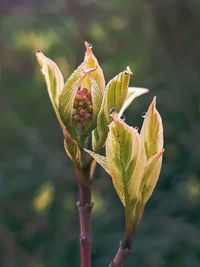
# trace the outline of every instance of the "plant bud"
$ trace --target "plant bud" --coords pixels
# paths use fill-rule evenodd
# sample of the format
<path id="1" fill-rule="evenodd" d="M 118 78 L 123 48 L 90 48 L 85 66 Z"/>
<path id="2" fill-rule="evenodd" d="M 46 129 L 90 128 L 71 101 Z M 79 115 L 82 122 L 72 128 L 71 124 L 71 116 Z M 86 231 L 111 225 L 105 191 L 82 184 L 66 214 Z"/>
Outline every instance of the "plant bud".
<path id="1" fill-rule="evenodd" d="M 79 88 L 79 89 L 76 94 L 74 106 L 74 109 L 76 113 L 77 114 L 73 116 L 73 121 L 75 125 L 75 126 L 79 132 L 84 132 L 86 128 L 90 126 L 92 122 L 92 117 L 91 117 L 93 109 L 93 106 L 91 105 L 91 101 L 89 101 L 91 98 L 91 93 L 85 88 Z M 90 108 L 91 112 L 91 114 L 88 113 L 88 109 Z M 76 100 L 78 99 L 79 101 L 77 102 Z"/>

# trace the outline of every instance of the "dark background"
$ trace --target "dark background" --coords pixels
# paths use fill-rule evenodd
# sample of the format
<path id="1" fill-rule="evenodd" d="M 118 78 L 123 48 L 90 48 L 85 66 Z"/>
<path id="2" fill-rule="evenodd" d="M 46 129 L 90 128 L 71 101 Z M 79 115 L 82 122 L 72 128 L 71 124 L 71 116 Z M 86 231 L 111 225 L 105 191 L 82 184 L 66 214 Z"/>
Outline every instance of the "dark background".
<path id="1" fill-rule="evenodd" d="M 125 266 L 150 267 L 200 267 L 200 88 L 200 0 L 113 0 L 27 1 L 0 1 L 0 63 L 1 67 L 0 78 L 0 267 L 66 267 L 79 266 L 79 258 L 77 212 L 74 204 L 77 199 L 77 188 L 72 166 L 63 149 L 62 135 L 48 98 L 46 87 L 35 58 L 35 52 L 39 47 L 51 58 L 55 60 L 62 70 L 65 78 L 82 62 L 84 53 L 84 40 L 90 41 L 104 71 L 107 81 L 129 65 L 134 73 L 131 85 L 151 88 L 150 93 L 137 99 L 126 113 L 127 123 L 140 127 L 142 123 L 141 115 L 147 108 L 154 95 L 158 97 L 158 108 L 163 118 L 165 134 L 165 157 L 161 175 L 153 196 L 148 204 L 134 244 L 133 252 Z M 93 244 L 93 267 L 107 266 L 118 246 L 119 241 L 123 234 L 123 208 L 113 188 L 109 177 L 98 167 L 94 181 Z"/>

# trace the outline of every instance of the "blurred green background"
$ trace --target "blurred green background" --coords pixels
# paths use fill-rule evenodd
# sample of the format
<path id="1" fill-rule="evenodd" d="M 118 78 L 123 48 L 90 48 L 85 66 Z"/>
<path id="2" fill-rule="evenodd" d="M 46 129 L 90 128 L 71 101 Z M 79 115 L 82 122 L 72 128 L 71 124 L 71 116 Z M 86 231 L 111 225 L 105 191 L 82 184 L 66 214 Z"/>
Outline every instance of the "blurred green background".
<path id="1" fill-rule="evenodd" d="M 0 2 L 0 170 L 0 267 L 66 267 L 79 266 L 79 258 L 77 212 L 75 206 L 77 198 L 77 187 L 71 162 L 66 156 L 63 147 L 62 135 L 48 98 L 46 87 L 35 58 L 35 52 L 39 47 L 51 58 L 55 60 L 62 70 L 65 78 L 82 62 L 84 53 L 84 39 L 92 43 L 94 52 L 103 68 L 107 81 L 129 65 L 134 73 L 131 85 L 145 87 L 151 89 L 150 93 L 137 99 L 126 113 L 127 123 L 140 127 L 143 119 L 141 115 L 146 109 L 155 94 L 158 98 L 157 105 L 163 119 L 165 134 L 165 156 L 161 175 L 155 193 L 148 204 L 134 244 L 133 252 L 127 262 L 126 266 L 149 267 L 200 267 L 200 88 L 200 0 L 112 0 L 108 1 L 86 0 L 31 1 L 13 0 Z M 93 243 L 93 267 L 107 266 L 115 252 L 123 235 L 123 208 L 113 188 L 110 179 L 98 166 L 94 182 Z"/>

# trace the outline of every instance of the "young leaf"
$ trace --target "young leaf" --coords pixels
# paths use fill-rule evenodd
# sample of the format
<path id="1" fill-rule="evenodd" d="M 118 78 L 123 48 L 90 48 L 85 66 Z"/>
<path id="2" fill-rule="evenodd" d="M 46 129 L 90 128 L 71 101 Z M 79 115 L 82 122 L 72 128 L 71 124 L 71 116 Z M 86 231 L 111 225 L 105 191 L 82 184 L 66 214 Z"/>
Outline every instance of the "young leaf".
<path id="1" fill-rule="evenodd" d="M 93 149 L 94 151 L 98 151 L 102 148 L 105 143 L 108 132 L 108 126 L 111 121 L 110 113 L 111 109 L 115 108 L 118 112 L 120 110 L 127 96 L 131 72 L 128 70 L 126 70 L 120 73 L 110 81 L 106 87 L 103 97 L 103 99 L 100 111 L 97 118 L 97 128 L 93 133 Z"/>
<path id="2" fill-rule="evenodd" d="M 127 108 L 133 101 L 136 98 L 140 96 L 149 92 L 149 90 L 145 88 L 134 87 L 130 87 L 129 86 L 128 91 L 125 102 L 123 103 L 122 107 L 119 112 L 119 116 L 121 117 L 124 112 Z"/>
<path id="3" fill-rule="evenodd" d="M 81 64 L 77 69 L 70 77 L 67 81 L 65 85 L 59 100 L 59 110 L 62 118 L 71 136 L 81 145 L 85 139 L 91 132 L 96 126 L 97 115 L 99 111 L 102 99 L 102 92 L 98 85 L 96 81 L 91 75 L 92 72 L 96 70 L 96 67 L 91 69 L 85 69 Z M 79 89 L 83 85 L 81 85 L 85 79 L 90 79 L 90 88 L 85 89 L 91 92 L 91 98 L 93 110 L 92 111 L 92 120 L 89 125 L 80 131 L 73 122 L 73 114 L 75 98 Z"/>
<path id="4" fill-rule="evenodd" d="M 147 202 L 152 194 L 155 187 L 160 173 L 162 162 L 162 157 L 164 150 L 163 148 L 161 151 L 154 156 L 149 159 L 145 168 L 144 175 L 143 175 L 141 184 L 140 188 L 142 196 L 141 197 L 144 204 Z"/>
<path id="5" fill-rule="evenodd" d="M 129 182 L 128 187 L 129 193 L 132 198 L 140 200 L 141 198 L 141 189 L 140 191 L 142 178 L 143 177 L 147 161 L 146 155 L 143 143 L 141 140 L 141 138 L 139 138 L 139 150 L 137 160 L 133 171 Z"/>
<path id="6" fill-rule="evenodd" d="M 39 64 L 41 67 L 42 74 L 44 75 L 46 82 L 49 96 L 55 112 L 58 120 L 62 128 L 64 128 L 64 125 L 59 113 L 58 108 L 59 101 L 59 97 L 63 88 L 64 84 L 64 80 L 62 75 L 58 67 L 55 62 L 54 62 L 43 54 L 39 49 L 36 54 L 37 59 Z"/>
<path id="7" fill-rule="evenodd" d="M 133 175 L 135 166 L 137 161 L 140 148 L 139 135 L 134 128 L 130 127 L 119 119 L 118 118 L 114 118 L 113 122 L 110 124 L 109 129 L 108 137 L 106 141 L 106 155 L 108 163 L 108 168 L 111 175 L 114 187 L 124 206 L 129 205 L 132 200 L 138 197 L 137 195 L 130 194 L 129 187 L 130 180 L 136 178 L 131 175 Z M 135 190 L 136 193 L 139 190 Z"/>
<path id="8" fill-rule="evenodd" d="M 106 157 L 98 154 L 94 152 L 87 149 L 84 149 L 89 155 L 93 157 L 95 161 L 101 165 L 106 172 L 110 175 L 110 171 L 109 173 L 107 158 Z"/>
<path id="9" fill-rule="evenodd" d="M 146 156 L 148 160 L 145 169 L 140 188 L 142 200 L 143 203 L 146 203 L 150 197 L 155 187 L 160 173 L 162 161 L 163 151 L 164 153 L 163 144 L 163 128 L 162 121 L 161 117 L 156 108 L 156 99 L 155 97 L 150 105 L 144 120 L 141 132 L 141 139 L 144 145 L 145 149 Z"/>
<path id="10" fill-rule="evenodd" d="M 64 141 L 64 147 L 67 154 L 72 161 L 76 163 L 77 162 L 79 162 L 81 154 L 80 149 L 76 141 L 72 139 L 66 129 L 66 128 L 63 129 Z"/>
<path id="11" fill-rule="evenodd" d="M 77 135 L 72 123 L 72 116 L 74 101 L 76 94 L 76 93 L 79 88 L 81 83 L 85 76 L 84 69 L 84 63 L 82 63 L 70 76 L 65 84 L 61 94 L 59 98 L 59 111 L 62 119 L 65 125 L 71 136 L 75 139 L 77 139 Z"/>
<path id="12" fill-rule="evenodd" d="M 99 64 L 97 59 L 94 55 L 92 51 L 92 45 L 87 42 L 85 42 L 86 51 L 84 59 L 84 62 L 85 68 L 91 69 L 90 68 L 96 67 L 96 69 L 95 71 L 91 73 L 91 75 L 96 81 L 99 87 L 102 91 L 105 89 L 105 80 L 103 72 Z M 85 87 L 83 83 L 82 86 L 83 87 Z M 82 82 L 85 83 L 85 82 L 86 81 Z"/>
<path id="13" fill-rule="evenodd" d="M 97 82 L 98 81 L 93 78 L 94 77 L 90 77 L 91 81 L 91 91 L 92 99 L 93 111 L 92 118 L 93 122 L 92 129 L 94 129 L 97 125 L 97 117 L 99 113 L 99 109 L 100 110 L 103 97 L 102 91 Z"/>
<path id="14" fill-rule="evenodd" d="M 155 97 L 150 105 L 145 117 L 141 131 L 141 137 L 144 143 L 147 158 L 149 158 L 154 155 L 161 151 L 163 147 L 163 130 L 162 121 L 161 117 L 156 108 L 156 97 Z"/>

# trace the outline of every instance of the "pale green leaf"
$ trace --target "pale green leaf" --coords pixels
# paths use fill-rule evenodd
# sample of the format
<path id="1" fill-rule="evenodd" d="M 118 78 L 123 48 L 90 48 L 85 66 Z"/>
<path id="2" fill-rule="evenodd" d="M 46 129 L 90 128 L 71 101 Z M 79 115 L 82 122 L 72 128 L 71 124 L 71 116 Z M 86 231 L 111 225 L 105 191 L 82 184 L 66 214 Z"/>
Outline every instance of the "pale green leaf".
<path id="1" fill-rule="evenodd" d="M 152 194 L 158 180 L 161 169 L 162 162 L 162 158 L 164 150 L 162 149 L 161 151 L 149 159 L 146 166 L 143 177 L 142 176 L 141 189 L 140 187 L 142 202 L 145 204 L 148 200 Z"/>
<path id="2" fill-rule="evenodd" d="M 119 112 L 119 116 L 121 117 L 124 112 L 127 108 L 133 101 L 136 98 L 140 96 L 149 92 L 149 90 L 145 88 L 135 87 L 129 87 L 128 90 L 128 92 L 125 100 Z"/>
<path id="3" fill-rule="evenodd" d="M 135 167 L 131 177 L 129 181 L 128 190 L 129 188 L 129 194 L 134 198 L 140 199 L 140 190 L 142 178 L 144 174 L 144 171 L 146 166 L 147 160 L 144 146 L 142 140 L 141 142 L 141 138 L 139 138 L 139 150 L 137 160 L 135 164 Z"/>
<path id="4" fill-rule="evenodd" d="M 49 96 L 55 112 L 58 120 L 62 128 L 64 128 L 64 125 L 59 113 L 58 108 L 58 104 L 59 100 L 58 100 L 64 85 L 64 80 L 62 75 L 58 67 L 55 62 L 54 62 L 43 54 L 41 51 L 37 51 L 36 55 L 39 65 L 40 63 L 42 74 L 44 75 L 47 86 Z"/>
<path id="5" fill-rule="evenodd" d="M 77 91 L 80 87 L 81 83 L 85 76 L 84 68 L 84 64 L 82 63 L 70 76 L 65 84 L 61 94 L 59 98 L 59 111 L 62 119 L 65 125 L 71 136 L 75 139 L 77 138 L 77 135 L 72 123 L 72 116 L 74 101 Z"/>
<path id="6" fill-rule="evenodd" d="M 156 99 L 155 97 L 150 105 L 145 117 L 141 131 L 141 137 L 144 144 L 147 157 L 148 158 L 158 153 L 163 147 L 163 129 L 162 120 L 160 115 L 156 108 Z"/>
<path id="7" fill-rule="evenodd" d="M 64 127 L 63 131 L 64 137 L 64 147 L 66 152 L 70 159 L 74 162 L 78 162 L 80 159 L 81 154 L 80 149 L 76 141 L 72 139 L 66 129 Z"/>
<path id="8" fill-rule="evenodd" d="M 93 149 L 94 151 L 98 151 L 102 148 L 105 143 L 108 132 L 108 126 L 111 121 L 111 119 L 110 112 L 112 108 L 115 108 L 119 112 L 127 96 L 131 72 L 127 70 L 120 73 L 109 82 L 104 92 L 103 99 L 100 111 L 97 118 L 97 128 L 93 133 Z"/>
<path id="9" fill-rule="evenodd" d="M 107 158 L 106 157 L 98 154 L 94 152 L 87 149 L 84 149 L 89 155 L 93 157 L 96 162 L 100 164 L 109 175 L 110 175 L 110 171 L 109 173 Z"/>
<path id="10" fill-rule="evenodd" d="M 91 75 L 96 69 L 96 67 L 91 69 L 84 69 L 84 63 L 78 67 L 73 73 L 67 81 L 65 85 L 59 100 L 59 108 L 61 116 L 71 136 L 81 144 L 81 140 L 84 140 L 89 134 L 96 126 L 97 116 L 98 115 L 102 100 L 102 91 L 99 87 L 96 81 Z M 77 90 L 84 85 L 82 85 L 85 80 L 89 81 L 87 89 L 91 91 L 93 110 L 92 117 L 92 121 L 89 126 L 81 131 L 78 130 L 73 122 L 72 113 L 73 115 L 74 101 L 76 96 Z"/>
<path id="11" fill-rule="evenodd" d="M 87 136 L 88 136 L 95 127 L 96 129 L 97 123 L 97 117 L 99 113 L 99 109 L 100 110 L 103 97 L 102 91 L 97 82 L 90 74 L 87 78 L 90 79 L 91 87 L 92 104 L 93 108 L 92 119 L 92 123 L 87 127 L 86 131 L 81 134 Z M 91 75 L 93 73 L 92 71 Z"/>
<path id="12" fill-rule="evenodd" d="M 84 59 L 85 68 L 91 68 L 96 67 L 96 69 L 95 71 L 91 73 L 91 75 L 96 81 L 99 87 L 102 91 L 105 89 L 105 81 L 103 72 L 99 64 L 97 59 L 94 55 L 92 51 L 92 45 L 87 42 L 85 42 L 86 51 Z"/>
<path id="13" fill-rule="evenodd" d="M 137 196 L 129 194 L 129 189 L 130 179 L 134 179 L 133 174 L 135 166 L 137 161 L 139 150 L 139 135 L 135 129 L 129 126 L 118 118 L 114 118 L 113 122 L 110 124 L 109 129 L 108 137 L 106 141 L 106 155 L 108 162 L 108 167 L 112 178 L 113 184 L 119 197 L 124 205 L 126 205 L 126 203 L 130 203 L 133 198 L 137 198 Z"/>
<path id="14" fill-rule="evenodd" d="M 163 148 L 163 129 L 162 120 L 160 115 L 156 108 L 156 99 L 155 97 L 150 105 L 145 117 L 141 131 L 141 139 L 144 145 L 147 159 L 147 163 L 145 169 L 144 174 L 142 178 L 140 189 L 142 201 L 146 203 L 151 195 L 155 187 L 160 173 L 162 161 L 162 156 L 164 151 Z"/>

